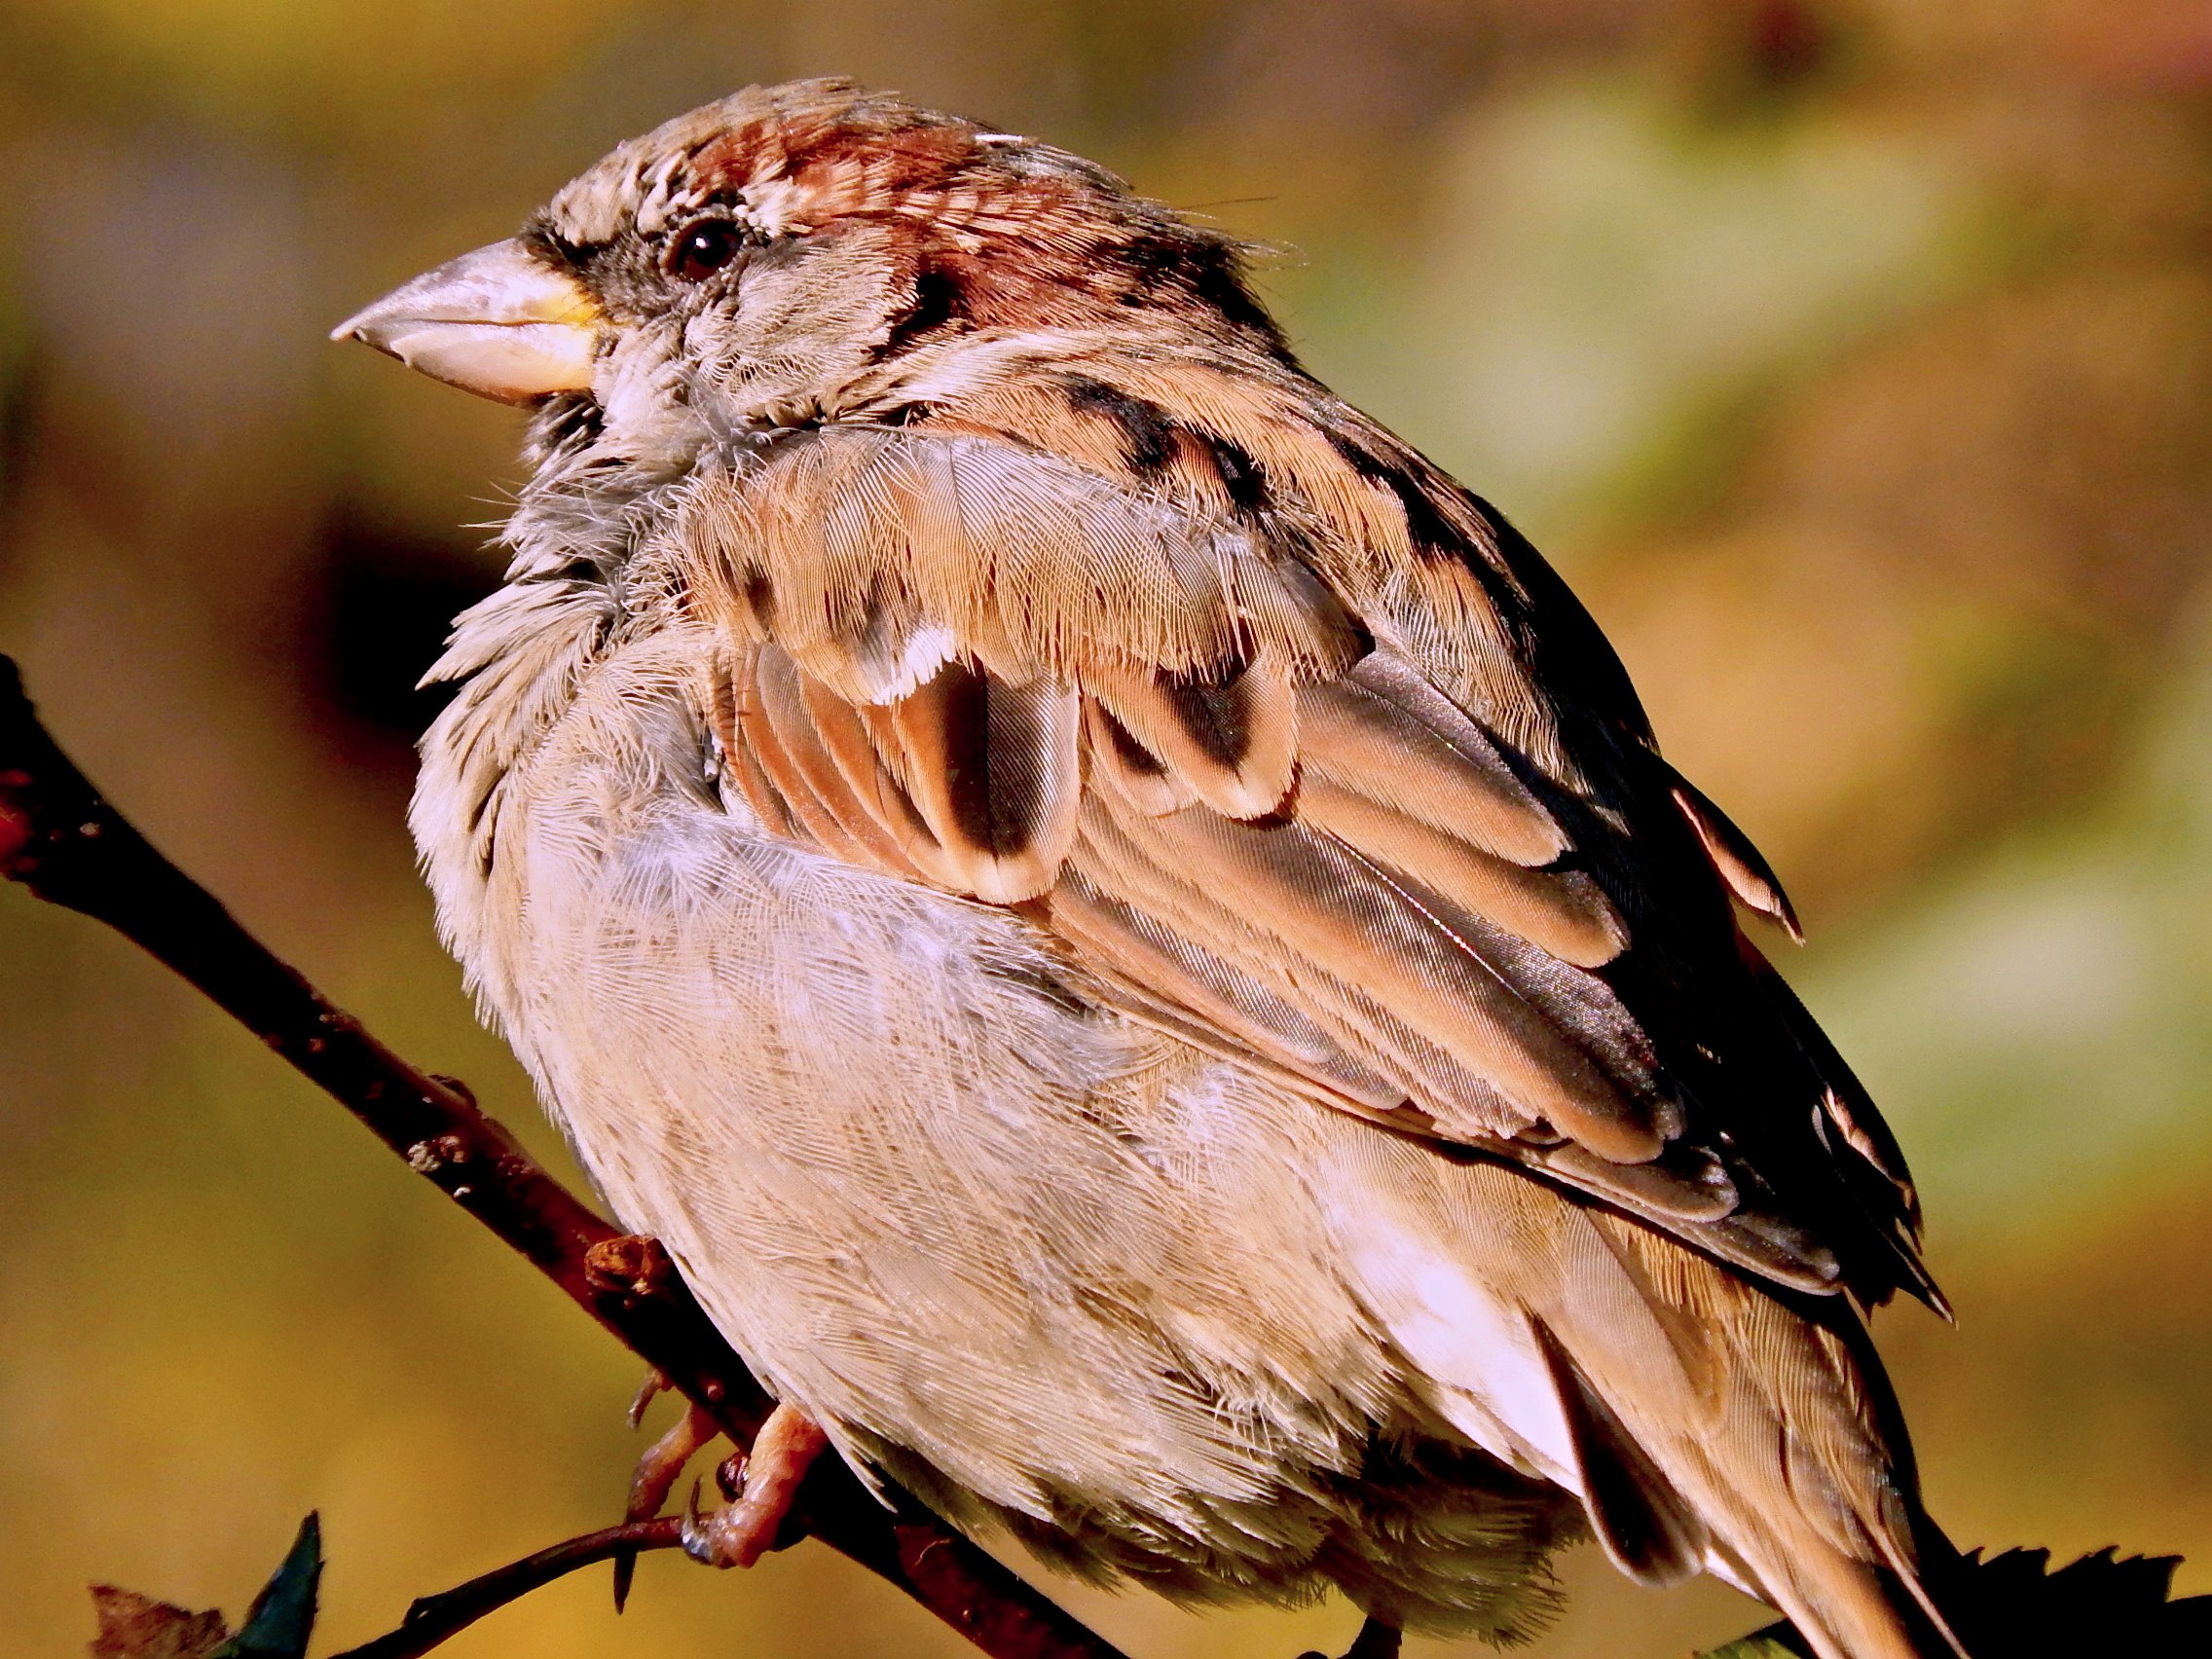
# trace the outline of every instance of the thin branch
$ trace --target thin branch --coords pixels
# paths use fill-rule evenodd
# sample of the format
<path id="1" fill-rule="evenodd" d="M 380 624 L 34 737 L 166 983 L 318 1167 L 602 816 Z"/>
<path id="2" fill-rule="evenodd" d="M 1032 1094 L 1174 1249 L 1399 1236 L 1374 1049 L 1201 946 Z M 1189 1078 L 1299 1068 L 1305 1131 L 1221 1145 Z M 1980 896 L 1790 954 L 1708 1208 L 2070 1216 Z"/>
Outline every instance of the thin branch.
<path id="1" fill-rule="evenodd" d="M 774 1405 L 655 1249 L 620 1234 L 546 1173 L 458 1082 L 425 1074 L 401 1059 L 252 938 L 213 897 L 169 863 L 102 798 L 39 723 L 13 661 L 0 656 L 0 871 L 44 899 L 105 922 L 179 973 L 346 1108 L 413 1168 L 532 1263 L 576 1304 L 714 1418 L 738 1444 L 747 1446 Z M 1116 1649 L 906 1495 L 885 1509 L 837 1459 L 822 1459 L 802 1489 L 790 1535 L 812 1534 L 887 1579 L 996 1659 L 1123 1659 Z"/>
<path id="2" fill-rule="evenodd" d="M 591 1566 L 651 1550 L 681 1548 L 684 1517 L 665 1517 L 649 1521 L 629 1523 L 575 1537 L 500 1567 L 438 1595 L 419 1599 L 411 1604 L 398 1630 L 334 1655 L 330 1659 L 417 1659 L 481 1618 L 570 1572 Z"/>

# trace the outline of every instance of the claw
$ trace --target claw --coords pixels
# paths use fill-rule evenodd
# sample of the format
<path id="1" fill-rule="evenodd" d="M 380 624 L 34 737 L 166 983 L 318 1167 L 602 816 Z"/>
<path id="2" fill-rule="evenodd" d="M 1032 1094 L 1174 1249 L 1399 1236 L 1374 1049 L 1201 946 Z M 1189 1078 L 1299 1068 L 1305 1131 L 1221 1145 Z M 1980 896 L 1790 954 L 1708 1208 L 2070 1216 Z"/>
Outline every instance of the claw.
<path id="1" fill-rule="evenodd" d="M 822 1430 L 793 1407 L 779 1404 L 759 1432 L 749 1452 L 728 1458 L 716 1471 L 717 1482 L 730 1501 L 723 1507 L 702 1517 L 697 1508 L 699 1486 L 695 1481 L 682 1539 L 685 1553 L 704 1563 L 719 1567 L 750 1566 L 778 1543 L 806 1471 L 828 1443 Z"/>
<path id="2" fill-rule="evenodd" d="M 683 1553 L 703 1565 L 719 1565 L 715 1559 L 706 1522 L 708 1518 L 699 1507 L 701 1483 L 695 1478 L 688 1496 L 684 1523 L 680 1535 Z"/>
<path id="3" fill-rule="evenodd" d="M 674 1385 L 665 1373 L 656 1366 L 648 1369 L 627 1412 L 628 1425 L 634 1430 L 639 1427 L 652 1401 L 661 1393 L 672 1389 Z"/>

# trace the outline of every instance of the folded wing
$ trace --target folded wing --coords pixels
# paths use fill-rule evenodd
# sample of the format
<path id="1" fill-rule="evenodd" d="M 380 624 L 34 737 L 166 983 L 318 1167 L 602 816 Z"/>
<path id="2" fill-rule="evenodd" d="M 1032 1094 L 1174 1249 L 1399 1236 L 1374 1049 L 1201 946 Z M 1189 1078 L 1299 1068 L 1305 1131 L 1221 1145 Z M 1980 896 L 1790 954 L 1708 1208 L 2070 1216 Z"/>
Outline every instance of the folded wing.
<path id="1" fill-rule="evenodd" d="M 1731 918 L 1729 896 L 1794 925 L 1777 883 L 1740 831 L 1658 757 L 1617 666 L 1573 600 L 1471 500 L 1341 405 L 1258 403 L 1250 376 L 1181 376 L 1221 399 L 1173 415 L 1124 367 L 1121 386 L 1069 370 L 1062 403 L 1023 387 L 877 429 L 822 429 L 693 490 L 682 518 L 690 608 L 722 641 L 706 693 L 731 785 L 765 825 L 832 855 L 1024 914 L 1118 1007 L 1276 1075 L 1317 1101 L 1599 1197 L 1756 1273 L 1802 1290 L 1934 1294 L 1918 1265 L 1910 1183 L 1870 1103 Z M 1537 658 L 1564 648 L 1601 656 L 1557 667 Z"/>

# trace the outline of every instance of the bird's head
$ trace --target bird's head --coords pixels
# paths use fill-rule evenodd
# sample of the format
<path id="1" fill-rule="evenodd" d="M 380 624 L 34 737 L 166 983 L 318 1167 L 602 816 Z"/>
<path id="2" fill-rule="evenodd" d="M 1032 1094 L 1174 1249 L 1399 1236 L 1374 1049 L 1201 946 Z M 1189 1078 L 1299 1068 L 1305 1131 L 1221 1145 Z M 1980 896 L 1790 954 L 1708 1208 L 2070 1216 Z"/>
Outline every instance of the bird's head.
<path id="1" fill-rule="evenodd" d="M 847 417 L 926 418 L 932 395 L 959 378 L 946 361 L 961 347 L 1068 330 L 1186 347 L 1207 343 L 1281 356 L 1281 338 L 1243 283 L 1236 241 L 1138 197 L 1107 170 L 1050 146 L 828 80 L 743 91 L 624 143 L 569 184 L 513 238 L 470 252 L 402 286 L 340 325 L 333 338 L 357 338 L 436 378 L 504 402 L 545 405 L 544 431 L 584 434 L 601 458 L 679 465 L 716 439 Z"/>

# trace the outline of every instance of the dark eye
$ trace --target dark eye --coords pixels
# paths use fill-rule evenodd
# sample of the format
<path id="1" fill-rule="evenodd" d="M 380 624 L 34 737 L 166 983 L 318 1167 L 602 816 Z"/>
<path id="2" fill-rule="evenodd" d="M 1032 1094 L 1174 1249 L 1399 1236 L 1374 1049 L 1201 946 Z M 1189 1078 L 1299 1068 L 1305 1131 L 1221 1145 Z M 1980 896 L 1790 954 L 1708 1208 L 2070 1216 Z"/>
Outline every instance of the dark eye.
<path id="1" fill-rule="evenodd" d="M 741 229 L 727 218 L 701 218 L 683 227 L 673 240 L 666 257 L 666 267 L 675 276 L 687 281 L 702 281 L 730 263 L 744 243 Z"/>

